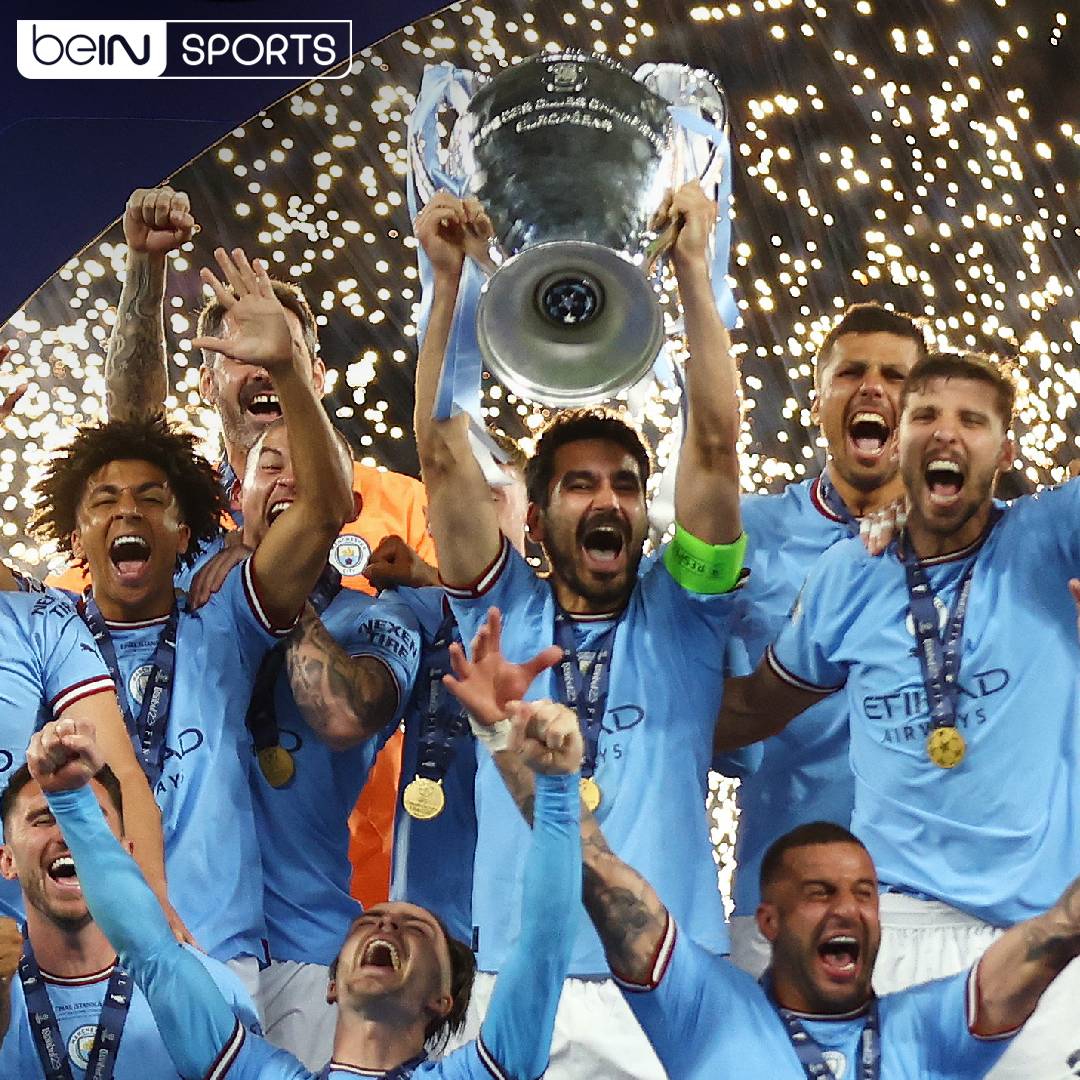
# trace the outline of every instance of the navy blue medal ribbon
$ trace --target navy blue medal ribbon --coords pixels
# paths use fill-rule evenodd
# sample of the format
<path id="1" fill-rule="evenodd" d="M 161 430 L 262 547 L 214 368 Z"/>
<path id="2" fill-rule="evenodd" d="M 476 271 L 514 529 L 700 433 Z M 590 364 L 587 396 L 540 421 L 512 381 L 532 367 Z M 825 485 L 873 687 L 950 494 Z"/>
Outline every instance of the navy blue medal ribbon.
<path id="1" fill-rule="evenodd" d="M 279 732 L 274 698 L 275 686 L 285 664 L 286 642 L 280 642 L 267 652 L 260 665 L 252 691 L 252 696 L 246 716 L 246 725 L 252 737 L 256 753 L 275 746 L 279 745 Z M 309 596 L 309 600 L 320 618 L 342 589 L 342 580 L 339 572 L 327 564 Z"/>
<path id="2" fill-rule="evenodd" d="M 27 938 L 19 966 L 19 973 L 34 1041 L 43 1070 L 44 1080 L 74 1080 L 65 1046 L 46 986 L 35 959 L 31 945 Z M 111 1080 L 133 992 L 133 979 L 116 964 L 110 976 L 86 1069 L 86 1075 L 97 1080 Z"/>
<path id="3" fill-rule="evenodd" d="M 464 710 L 448 692 L 442 682 L 443 676 L 450 673 L 449 647 L 456 634 L 456 622 L 452 614 L 448 612 L 440 624 L 431 647 L 426 652 L 426 685 L 427 700 L 423 702 L 423 719 L 418 740 L 416 775 L 441 784 L 454 760 L 456 739 L 468 730 L 468 721 Z"/>
<path id="4" fill-rule="evenodd" d="M 614 622 L 600 637 L 596 643 L 592 659 L 583 670 L 578 657 L 574 631 L 574 619 L 559 607 L 555 619 L 555 643 L 563 649 L 563 657 L 558 666 L 557 688 L 561 702 L 578 714 L 584 743 L 584 753 L 581 772 L 582 778 L 591 778 L 595 772 L 603 718 L 606 708 L 610 678 L 611 661 L 618 621 Z"/>
<path id="5" fill-rule="evenodd" d="M 786 1032 L 808 1080 L 832 1080 L 836 1076 L 826 1061 L 821 1047 L 805 1028 L 798 1014 L 779 1005 L 774 996 L 771 983 L 771 973 L 767 970 L 759 981 L 770 1003 L 785 1027 Z M 858 1080 L 878 1080 L 880 1072 L 880 1052 L 878 1002 L 876 997 L 870 1000 L 860 1041 Z"/>
<path id="6" fill-rule="evenodd" d="M 175 671 L 179 609 L 175 603 L 160 633 L 151 662 L 151 670 L 144 688 L 138 718 L 134 716 L 109 629 L 89 589 L 78 608 L 112 677 L 129 732 L 137 740 L 136 747 L 142 767 L 152 789 L 157 785 L 164 767 L 164 751 Z"/>

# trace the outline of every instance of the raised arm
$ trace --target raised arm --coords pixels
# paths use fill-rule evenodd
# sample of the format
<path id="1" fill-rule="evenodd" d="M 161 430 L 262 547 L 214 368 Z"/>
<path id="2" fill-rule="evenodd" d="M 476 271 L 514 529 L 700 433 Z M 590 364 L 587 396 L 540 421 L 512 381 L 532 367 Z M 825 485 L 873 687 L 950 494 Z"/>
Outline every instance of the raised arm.
<path id="1" fill-rule="evenodd" d="M 822 692 L 800 688 L 779 676 L 764 658 L 753 674 L 743 677 L 729 678 L 725 681 L 723 698 L 714 733 L 714 754 L 729 753 L 779 733 L 799 714 L 826 696 Z"/>
<path id="2" fill-rule="evenodd" d="M 976 1034 L 986 1036 L 1010 1032 L 1022 1025 L 1031 1016 L 1042 994 L 1067 965 L 1080 955 L 1080 877 L 1069 886 L 1056 904 L 1045 914 L 1012 927 L 990 946 L 979 962 L 977 972 L 978 1000 Z"/>
<path id="3" fill-rule="evenodd" d="M 168 391 L 168 369 L 164 319 L 164 297 L 168 253 L 189 240 L 196 228 L 187 194 L 165 187 L 135 190 L 128 200 L 123 220 L 124 234 L 128 249 L 123 287 L 117 309 L 117 320 L 110 337 L 105 364 L 107 412 L 110 420 L 140 419 L 162 411 Z"/>
<path id="4" fill-rule="evenodd" d="M 264 264 L 257 260 L 253 268 L 243 251 L 235 248 L 231 256 L 221 248 L 214 253 L 227 281 L 228 288 L 207 268 L 201 272 L 229 316 L 234 331 L 228 338 L 200 337 L 192 341 L 195 348 L 217 351 L 233 359 L 264 367 L 272 378 L 286 427 L 296 486 L 294 502 L 272 524 L 253 557 L 253 572 L 267 617 L 274 626 L 287 627 L 297 617 L 326 564 L 330 546 L 353 511 L 351 476 L 346 476 L 333 427 L 313 388 L 311 363 L 292 338 L 283 307 L 274 292 Z"/>
<path id="5" fill-rule="evenodd" d="M 27 753 L 27 764 L 46 795 L 73 858 L 83 894 L 92 915 L 148 999 L 157 1027 L 179 1072 L 185 1077 L 206 1077 L 217 1058 L 238 1030 L 236 1017 L 199 960 L 176 943 L 160 907 L 136 865 L 113 834 L 88 783 L 106 761 L 96 742 L 94 724 L 86 720 L 67 719 L 51 722 L 34 735 Z"/>
<path id="6" fill-rule="evenodd" d="M 432 265 L 434 284 L 429 320 L 417 359 L 414 422 L 418 453 L 427 494 L 430 527 L 435 540 L 441 576 L 450 585 L 463 586 L 473 584 L 498 557 L 501 542 L 498 522 L 487 483 L 471 449 L 468 437 L 468 416 L 463 413 L 441 421 L 431 417 L 451 331 L 467 249 L 486 219 L 473 205 L 469 206 L 445 192 L 439 192 L 416 217 L 415 233 Z"/>
<path id="7" fill-rule="evenodd" d="M 736 445 L 739 431 L 738 376 L 727 331 L 718 312 L 709 278 L 708 243 L 715 224 L 716 206 L 694 181 L 678 189 L 661 213 L 680 223 L 670 256 L 676 276 L 683 312 L 689 355 L 686 371 L 688 405 L 685 437 L 676 472 L 675 507 L 677 523 L 699 541 L 713 545 L 734 543 L 742 535 L 739 508 L 739 469 Z"/>
<path id="8" fill-rule="evenodd" d="M 17 922 L 12 918 L 0 917 L 0 1046 L 10 1026 L 11 1012 L 11 1004 L 10 989 L 12 980 L 17 971 L 23 947 L 22 935 Z"/>
<path id="9" fill-rule="evenodd" d="M 335 641 L 311 606 L 307 605 L 297 627 L 286 641 L 286 668 L 294 700 L 304 718 L 324 743 L 334 750 L 346 750 L 371 738 L 394 720 L 398 706 L 398 687 L 385 664 L 369 656 L 351 656 Z"/>

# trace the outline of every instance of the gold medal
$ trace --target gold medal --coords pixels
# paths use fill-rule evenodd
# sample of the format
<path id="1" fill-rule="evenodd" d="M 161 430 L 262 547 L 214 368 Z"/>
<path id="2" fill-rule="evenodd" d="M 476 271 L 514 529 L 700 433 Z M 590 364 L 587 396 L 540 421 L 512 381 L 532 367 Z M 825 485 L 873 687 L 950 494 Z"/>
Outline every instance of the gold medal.
<path id="1" fill-rule="evenodd" d="M 966 750 L 965 741 L 961 733 L 954 727 L 938 727 L 932 731 L 927 740 L 927 752 L 930 759 L 937 766 L 944 769 L 951 769 L 957 765 L 963 760 Z"/>
<path id="2" fill-rule="evenodd" d="M 445 806 L 445 796 L 441 782 L 417 775 L 404 789 L 402 800 L 404 808 L 412 818 L 420 820 L 430 820 L 440 815 Z"/>
<path id="3" fill-rule="evenodd" d="M 285 786 L 293 777 L 295 773 L 295 764 L 291 753 L 279 745 L 270 745 L 258 751 L 258 759 L 261 771 L 270 785 L 276 789 Z"/>
<path id="4" fill-rule="evenodd" d="M 580 796 L 586 808 L 590 813 L 595 812 L 601 803 L 602 795 L 600 788 L 594 777 L 581 777 L 579 788 L 580 792 Z"/>

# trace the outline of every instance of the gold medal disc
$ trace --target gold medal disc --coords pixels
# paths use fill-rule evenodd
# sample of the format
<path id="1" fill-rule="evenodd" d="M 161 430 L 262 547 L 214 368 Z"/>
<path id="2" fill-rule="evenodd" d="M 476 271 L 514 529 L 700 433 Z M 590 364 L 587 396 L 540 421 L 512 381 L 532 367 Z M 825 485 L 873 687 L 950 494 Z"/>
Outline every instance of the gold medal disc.
<path id="1" fill-rule="evenodd" d="M 261 748 L 258 753 L 259 766 L 264 776 L 270 785 L 275 788 L 280 788 L 286 785 L 293 777 L 295 773 L 295 764 L 291 753 L 279 745 L 273 745 Z"/>
<path id="2" fill-rule="evenodd" d="M 580 781 L 580 796 L 586 808 L 590 813 L 595 812 L 601 803 L 602 795 L 600 787 L 593 777 L 582 777 Z"/>
<path id="3" fill-rule="evenodd" d="M 438 816 L 445 808 L 445 796 L 441 782 L 424 777 L 416 776 L 404 789 L 402 800 L 404 808 L 412 818 L 420 820 L 430 820 Z"/>
<path id="4" fill-rule="evenodd" d="M 964 758 L 966 750 L 965 741 L 961 733 L 954 727 L 941 727 L 933 730 L 927 739 L 927 752 L 930 759 L 936 766 L 945 769 L 951 769 L 960 763 Z"/>

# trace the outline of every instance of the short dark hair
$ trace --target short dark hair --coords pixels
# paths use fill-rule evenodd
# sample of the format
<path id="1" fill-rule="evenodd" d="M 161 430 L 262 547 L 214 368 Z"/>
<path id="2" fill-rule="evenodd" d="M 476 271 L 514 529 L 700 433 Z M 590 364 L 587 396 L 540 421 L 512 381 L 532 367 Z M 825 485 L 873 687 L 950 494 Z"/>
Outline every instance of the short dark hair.
<path id="1" fill-rule="evenodd" d="M 445 1016 L 432 1018 L 424 1032 L 425 1043 L 440 1052 L 451 1037 L 463 1030 L 476 972 L 475 956 L 468 945 L 451 935 L 443 920 L 426 908 L 442 932 L 447 944 L 451 967 L 451 1008 Z M 336 981 L 339 957 L 335 957 L 329 968 L 329 981 Z"/>
<path id="2" fill-rule="evenodd" d="M 851 305 L 846 309 L 837 323 L 829 330 L 816 355 L 814 373 L 815 386 L 819 386 L 822 373 L 828 366 L 831 352 L 839 337 L 849 334 L 886 333 L 910 340 L 916 345 L 919 361 L 927 357 L 928 349 L 925 334 L 913 316 L 887 309 L 875 302 L 864 302 Z"/>
<path id="3" fill-rule="evenodd" d="M 901 393 L 900 410 L 902 414 L 911 394 L 924 391 L 929 381 L 939 378 L 959 378 L 980 382 L 990 386 L 994 390 L 996 408 L 1005 428 L 1010 428 L 1015 408 L 1016 388 L 1010 361 L 998 361 L 988 355 L 975 352 L 934 352 L 916 364 L 908 374 Z"/>
<path id="4" fill-rule="evenodd" d="M 193 435 L 171 428 L 161 416 L 146 419 L 114 421 L 102 425 L 81 427 L 65 452 L 54 457 L 34 489 L 38 499 L 29 527 L 42 538 L 55 540 L 62 551 L 71 552 L 71 535 L 76 530 L 78 506 L 91 475 L 116 460 L 143 460 L 162 470 L 179 505 L 182 520 L 191 532 L 191 542 L 179 561 L 189 566 L 196 561 L 201 546 L 218 535 L 220 517 L 228 509 L 212 464 L 196 452 Z"/>
<path id="5" fill-rule="evenodd" d="M 760 869 L 759 884 L 762 892 L 781 878 L 784 858 L 789 851 L 813 845 L 832 844 L 854 844 L 865 850 L 865 845 L 846 828 L 836 823 L 824 821 L 816 821 L 800 825 L 781 836 L 770 845 L 763 858 Z"/>
<path id="6" fill-rule="evenodd" d="M 276 279 L 270 279 L 274 294 L 285 309 L 294 313 L 300 321 L 304 341 L 312 360 L 317 357 L 319 350 L 317 326 L 314 313 L 299 286 Z M 225 310 L 216 296 L 212 296 L 200 310 L 197 319 L 196 336 L 219 337 Z M 209 365 L 217 354 L 209 350 L 202 349 L 203 362 Z"/>
<path id="7" fill-rule="evenodd" d="M 0 798 L 0 819 L 6 832 L 9 819 L 19 794 L 33 779 L 28 766 L 24 763 L 11 776 Z M 122 827 L 124 819 L 123 798 L 119 780 L 108 765 L 104 765 L 92 778 L 104 788 L 118 814 Z"/>
<path id="8" fill-rule="evenodd" d="M 649 476 L 651 465 L 649 453 L 643 439 L 636 429 L 615 413 L 605 409 L 569 409 L 558 413 L 544 429 L 533 454 L 526 464 L 525 472 L 528 500 L 542 508 L 547 506 L 550 485 L 554 471 L 554 457 L 561 447 L 574 442 L 594 439 L 614 442 L 632 455 L 638 465 L 643 487 Z"/>

